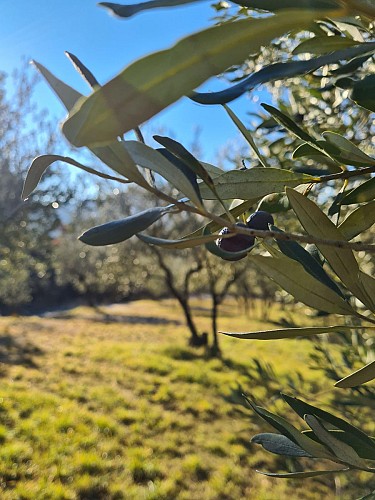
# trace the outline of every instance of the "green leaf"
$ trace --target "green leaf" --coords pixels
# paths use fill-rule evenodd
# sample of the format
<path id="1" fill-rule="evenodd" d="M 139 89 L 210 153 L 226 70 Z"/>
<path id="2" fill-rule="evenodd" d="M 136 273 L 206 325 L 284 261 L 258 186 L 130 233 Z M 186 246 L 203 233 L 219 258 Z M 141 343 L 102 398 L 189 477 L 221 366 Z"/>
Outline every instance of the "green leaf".
<path id="1" fill-rule="evenodd" d="M 370 157 L 362 151 L 350 141 L 341 135 L 335 132 L 327 131 L 322 134 L 326 141 L 331 144 L 334 148 L 338 148 L 340 152 L 339 154 L 339 158 L 345 160 L 345 164 L 360 166 L 370 166 L 375 164 L 375 159 Z"/>
<path id="2" fill-rule="evenodd" d="M 358 386 L 375 379 L 375 361 L 370 362 L 370 363 L 349 375 L 343 378 L 336 383 L 335 386 L 341 388 L 350 388 Z"/>
<path id="3" fill-rule="evenodd" d="M 77 72 L 90 87 L 91 88 L 95 87 L 96 85 L 100 85 L 98 81 L 93 74 L 82 62 L 79 58 L 72 53 L 65 51 L 65 53 L 70 61 Z"/>
<path id="4" fill-rule="evenodd" d="M 202 164 L 181 144 L 173 139 L 156 135 L 152 137 L 158 142 L 164 146 L 168 151 L 174 155 L 188 167 L 196 176 L 200 177 L 213 193 L 216 198 L 217 195 L 213 180 Z"/>
<path id="5" fill-rule="evenodd" d="M 128 239 L 140 232 L 146 229 L 154 223 L 169 211 L 173 205 L 166 207 L 157 207 L 141 212 L 120 220 L 110 222 L 102 225 L 96 226 L 84 232 L 79 238 L 84 243 L 93 246 L 101 246 L 119 243 Z"/>
<path id="6" fill-rule="evenodd" d="M 350 240 L 370 228 L 375 222 L 375 201 L 370 201 L 368 204 L 362 205 L 350 213 L 338 227 L 338 228 L 346 240 Z"/>
<path id="7" fill-rule="evenodd" d="M 252 443 L 260 444 L 264 449 L 272 453 L 286 456 L 301 457 L 307 457 L 312 458 L 312 455 L 308 453 L 284 435 L 272 433 L 262 433 L 254 436 L 251 440 Z"/>
<path id="8" fill-rule="evenodd" d="M 279 62 L 265 66 L 258 71 L 251 74 L 233 86 L 217 92 L 192 92 L 190 98 L 194 101 L 205 105 L 224 104 L 234 100 L 259 85 L 279 80 L 284 80 L 310 73 L 324 66 L 334 64 L 342 60 L 347 60 L 364 53 L 372 54 L 375 49 L 375 43 L 370 42 L 343 49 L 324 55 L 306 60 Z"/>
<path id="9" fill-rule="evenodd" d="M 318 327 L 305 327 L 291 328 L 268 330 L 249 332 L 244 333 L 240 332 L 218 332 L 228 336 L 240 339 L 259 340 L 267 340 L 290 339 L 321 334 L 351 332 L 353 329 L 358 330 L 358 326 L 346 326 L 336 325 L 338 326 Z M 359 327 L 365 331 L 366 327 Z"/>
<path id="10" fill-rule="evenodd" d="M 266 274 L 286 291 L 292 295 L 297 300 L 313 308 L 330 313 L 344 314 L 353 314 L 353 310 L 349 304 L 329 288 L 318 281 L 312 276 L 306 272 L 302 265 L 295 261 L 286 257 L 282 255 L 276 258 L 257 255 L 249 257 L 261 271 Z"/>
<path id="11" fill-rule="evenodd" d="M 211 177 L 202 165 L 184 146 L 177 141 L 168 137 L 158 136 L 160 135 L 154 135 L 153 138 L 182 161 L 198 176 L 204 181 L 206 185 L 213 187 L 213 182 Z"/>
<path id="12" fill-rule="evenodd" d="M 253 168 L 245 170 L 233 170 L 225 173 L 214 179 L 214 183 L 219 196 L 223 199 L 232 199 L 237 198 L 246 200 L 252 198 L 261 197 L 271 193 L 282 192 L 286 186 L 295 186 L 308 183 L 316 179 L 315 177 L 305 174 L 299 174 L 292 171 L 276 168 Z M 200 186 L 201 194 L 203 199 L 215 199 L 210 189 L 205 186 Z"/>
<path id="13" fill-rule="evenodd" d="M 149 169 L 160 175 L 178 189 L 182 193 L 186 196 L 198 207 L 202 207 L 202 204 L 198 186 L 196 182 L 192 182 L 191 178 L 169 161 L 161 154 L 150 147 L 140 142 L 134 141 L 124 141 L 123 143 L 124 147 L 136 165 Z"/>
<path id="14" fill-rule="evenodd" d="M 317 143 L 316 139 L 309 134 L 303 129 L 296 124 L 290 117 L 282 112 L 276 108 L 268 104 L 262 103 L 262 107 L 281 125 L 291 132 L 296 136 L 309 144 L 316 145 Z"/>
<path id="15" fill-rule="evenodd" d="M 34 60 L 32 62 L 34 65 L 44 78 L 55 93 L 58 96 L 62 103 L 68 111 L 72 109 L 75 104 L 83 95 L 65 83 L 61 80 L 57 78 L 46 68 L 41 64 Z"/>
<path id="16" fill-rule="evenodd" d="M 147 187 L 147 183 L 136 167 L 124 148 L 122 142 L 116 141 L 107 146 L 94 148 L 90 149 L 93 154 L 115 171 L 144 187 Z M 57 78 L 41 64 L 33 61 L 34 64 L 46 81 L 68 111 L 70 111 L 78 100 L 84 96 Z"/>
<path id="17" fill-rule="evenodd" d="M 302 264 L 305 270 L 319 281 L 328 287 L 343 298 L 345 298 L 338 286 L 325 271 L 318 261 L 296 241 L 284 241 L 276 239 L 276 242 L 282 253 L 288 257 Z M 271 231 L 283 232 L 275 226 L 271 226 Z"/>
<path id="18" fill-rule="evenodd" d="M 307 156 L 307 157 L 316 156 L 319 154 L 319 151 L 314 147 L 309 144 L 310 143 L 305 142 L 305 143 L 299 145 L 293 153 L 293 159 L 299 158 Z M 319 146 L 321 150 L 326 151 L 331 156 L 339 156 L 340 150 L 333 145 L 324 140 L 317 140 L 315 144 Z"/>
<path id="19" fill-rule="evenodd" d="M 266 159 L 262 156 L 253 139 L 249 131 L 242 122 L 230 108 L 226 104 L 222 104 L 224 108 L 233 122 L 246 140 L 254 151 L 260 162 L 263 167 L 268 167 Z"/>
<path id="20" fill-rule="evenodd" d="M 353 89 L 350 96 L 351 99 L 361 106 L 371 111 L 375 112 L 375 75 L 368 75 L 363 79 L 359 81 L 354 84 Z"/>
<path id="21" fill-rule="evenodd" d="M 314 237 L 342 241 L 346 241 L 342 234 L 332 222 L 320 209 L 315 203 L 296 191 L 286 187 L 286 192 L 293 209 L 302 225 L 308 234 Z M 336 274 L 349 290 L 367 306 L 369 303 L 368 298 L 361 285 L 358 278 L 359 268 L 353 253 L 351 249 L 338 248 L 317 243 L 317 247 L 324 256 Z"/>
<path id="22" fill-rule="evenodd" d="M 199 163 L 201 163 L 206 171 L 207 171 L 212 178 L 214 178 L 224 173 L 224 170 L 220 168 L 209 163 L 203 161 Z"/>
<path id="23" fill-rule="evenodd" d="M 81 146 L 111 142 L 117 137 L 141 124 L 214 75 L 221 73 L 232 65 L 240 64 L 252 53 L 275 38 L 294 28 L 305 29 L 316 18 L 317 13 L 298 10 L 288 11 L 263 19 L 245 19 L 221 24 L 196 33 L 181 40 L 172 48 L 146 56 L 129 66 L 113 79 L 93 92 L 88 98 L 79 100 L 63 125 L 63 133 L 74 146 Z"/>
<path id="24" fill-rule="evenodd" d="M 353 448 L 361 458 L 369 460 L 375 460 L 375 449 L 367 446 L 359 439 L 353 434 L 336 429 L 326 429 L 331 434 L 337 439 L 347 444 Z M 310 430 L 302 431 L 302 432 L 310 437 L 311 439 L 318 440 L 313 431 Z M 375 444 L 375 438 L 370 438 L 373 442 Z"/>
<path id="25" fill-rule="evenodd" d="M 371 306 L 370 310 L 375 313 L 375 278 L 361 271 L 359 273 L 359 280 L 364 290 L 367 295 L 369 303 Z"/>
<path id="26" fill-rule="evenodd" d="M 296 479 L 300 479 L 304 478 L 313 477 L 324 475 L 334 474 L 342 472 L 346 472 L 350 470 L 348 467 L 343 469 L 338 469 L 314 471 L 295 472 L 289 473 L 273 473 L 265 472 L 257 470 L 257 472 L 261 474 L 269 477 L 280 478 L 292 479 L 292 478 Z"/>
<path id="27" fill-rule="evenodd" d="M 349 140 L 334 132 L 327 131 L 322 134 L 326 140 L 317 140 L 311 136 L 303 129 L 294 122 L 290 117 L 279 110 L 265 103 L 261 105 L 273 116 L 275 120 L 306 143 L 301 145 L 293 152 L 293 158 L 299 158 L 304 156 L 313 157 L 319 156 L 318 152 L 340 163 L 357 166 L 366 166 L 373 165 L 375 160 L 363 152 Z"/>
<path id="28" fill-rule="evenodd" d="M 190 3 L 193 3 L 202 0 L 152 0 L 130 5 L 124 5 L 115 3 L 107 2 L 99 2 L 98 5 L 109 9 L 111 13 L 119 17 L 124 18 L 128 18 L 133 16 L 143 11 L 152 9 L 157 8 L 168 7 L 172 7 Z"/>
<path id="29" fill-rule="evenodd" d="M 296 159 L 306 157 L 314 160 L 314 163 L 318 163 L 323 164 L 328 167 L 329 173 L 338 173 L 343 171 L 338 164 L 344 162 L 341 162 L 338 149 L 334 147 L 326 141 L 319 140 L 315 144 L 319 147 L 319 151 L 315 146 L 307 143 L 304 143 L 297 147 L 293 153 L 291 158 Z"/>
<path id="30" fill-rule="evenodd" d="M 148 184 L 137 168 L 135 164 L 125 147 L 125 141 L 117 141 L 102 147 L 94 147 L 90 149 L 97 157 L 115 171 L 127 177 L 131 182 L 135 182 L 146 189 L 148 188 Z"/>
<path id="31" fill-rule="evenodd" d="M 106 179 L 113 180 L 123 183 L 127 183 L 126 180 L 108 175 L 86 166 L 69 157 L 57 155 L 42 155 L 35 158 L 32 163 L 28 171 L 24 184 L 22 194 L 22 199 L 26 200 L 28 197 L 37 186 L 46 169 L 53 163 L 57 161 L 61 161 L 79 168 L 89 173 Z"/>
<path id="32" fill-rule="evenodd" d="M 246 397 L 245 398 L 247 402 L 256 413 L 273 427 L 312 456 L 316 458 L 325 458 L 330 459 L 333 457 L 329 451 L 322 445 L 309 438 L 296 429 L 293 425 L 288 422 L 283 418 L 270 412 L 264 408 L 260 407 L 256 405 Z"/>
<path id="33" fill-rule="evenodd" d="M 345 38 L 340 36 L 317 36 L 304 41 L 297 46 L 293 51 L 295 55 L 304 53 L 319 54 L 325 54 L 337 50 L 358 45 L 358 41 L 349 38 Z"/>
<path id="34" fill-rule="evenodd" d="M 335 69 L 330 71 L 330 74 L 334 76 L 346 75 L 350 75 L 355 74 L 358 69 L 371 57 L 372 57 L 372 54 L 367 54 L 364 56 L 359 56 L 355 57 L 348 62 L 348 63 L 340 65 L 339 67 Z"/>
<path id="35" fill-rule="evenodd" d="M 349 192 L 341 201 L 341 205 L 348 205 L 356 203 L 361 203 L 373 201 L 375 196 L 375 177 L 373 177 L 367 181 L 362 183 L 356 188 Z"/>
<path id="36" fill-rule="evenodd" d="M 142 234 L 138 234 L 137 237 L 144 242 L 148 244 L 164 247 L 170 249 L 180 249 L 191 248 L 197 246 L 216 240 L 218 237 L 218 235 L 204 235 L 197 237 L 189 238 L 185 238 L 178 240 L 170 240 L 164 239 Z"/>
<path id="37" fill-rule="evenodd" d="M 310 156 L 311 154 L 311 149 L 314 150 L 315 148 L 315 155 L 319 152 L 324 156 L 328 156 L 333 162 L 337 161 L 334 154 L 332 155 L 329 151 L 333 149 L 335 153 L 339 151 L 338 149 L 331 145 L 329 145 L 329 148 L 324 148 L 326 141 L 318 141 L 292 120 L 289 116 L 282 112 L 278 109 L 273 107 L 268 104 L 262 104 L 263 108 L 280 124 L 301 140 L 306 142 L 308 144 L 301 146 L 310 146 Z"/>
<path id="38" fill-rule="evenodd" d="M 304 418 L 306 422 L 310 427 L 321 443 L 327 446 L 341 462 L 347 465 L 361 469 L 368 470 L 366 462 L 360 457 L 352 447 L 342 441 L 336 439 L 334 435 L 327 430 L 316 416 L 306 414 Z"/>
<path id="39" fill-rule="evenodd" d="M 305 414 L 315 415 L 335 427 L 357 438 L 368 451 L 370 453 L 374 453 L 375 449 L 375 442 L 361 430 L 339 417 L 305 402 L 297 398 L 282 393 L 281 395 L 285 402 L 302 418 L 303 418 Z"/>

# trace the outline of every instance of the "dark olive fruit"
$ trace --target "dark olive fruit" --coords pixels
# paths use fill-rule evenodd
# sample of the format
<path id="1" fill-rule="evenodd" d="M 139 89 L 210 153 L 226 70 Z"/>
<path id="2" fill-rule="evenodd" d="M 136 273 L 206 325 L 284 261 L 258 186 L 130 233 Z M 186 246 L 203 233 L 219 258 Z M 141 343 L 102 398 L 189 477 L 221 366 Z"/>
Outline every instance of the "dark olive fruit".
<path id="1" fill-rule="evenodd" d="M 274 225 L 274 220 L 272 215 L 265 211 L 256 211 L 248 217 L 247 221 L 247 227 L 257 230 L 267 230 L 269 229 L 268 224 Z"/>
<path id="2" fill-rule="evenodd" d="M 217 246 L 223 250 L 229 252 L 239 252 L 243 251 L 245 252 L 251 249 L 252 246 L 254 245 L 255 239 L 254 237 L 241 234 L 237 234 L 230 238 L 219 238 L 216 242 Z M 227 226 L 220 231 L 219 235 L 227 234 L 231 232 Z M 237 223 L 236 226 L 247 227 L 246 224 L 241 223 Z M 245 256 L 240 255 L 234 260 L 239 260 Z"/>

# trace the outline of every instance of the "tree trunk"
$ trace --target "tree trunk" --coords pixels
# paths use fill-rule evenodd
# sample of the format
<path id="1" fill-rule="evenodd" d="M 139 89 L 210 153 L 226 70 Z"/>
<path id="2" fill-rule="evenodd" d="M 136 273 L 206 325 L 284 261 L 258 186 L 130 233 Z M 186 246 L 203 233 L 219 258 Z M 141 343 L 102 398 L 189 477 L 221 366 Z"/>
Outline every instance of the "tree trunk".
<path id="1" fill-rule="evenodd" d="M 213 356 L 220 357 L 221 355 L 221 351 L 219 346 L 219 342 L 217 328 L 217 318 L 218 314 L 219 302 L 216 297 L 215 294 L 212 294 L 212 305 L 211 309 L 212 329 L 212 336 L 213 340 L 212 345 L 210 349 L 210 354 Z"/>
<path id="2" fill-rule="evenodd" d="M 178 290 L 175 284 L 173 275 L 170 269 L 164 260 L 161 252 L 155 248 L 151 248 L 158 259 L 160 267 L 163 270 L 164 274 L 165 283 L 171 293 L 178 301 L 184 313 L 185 319 L 191 335 L 189 341 L 189 345 L 196 347 L 206 345 L 208 341 L 206 334 L 199 335 L 198 331 L 194 322 L 192 312 L 189 303 L 190 292 L 189 291 L 189 284 L 191 277 L 201 269 L 201 264 L 189 270 L 186 275 L 183 291 Z"/>
<path id="3" fill-rule="evenodd" d="M 190 337 L 189 344 L 192 345 L 200 345 L 199 343 L 200 337 L 199 335 L 192 316 L 190 308 L 186 300 L 185 300 L 180 296 L 176 297 L 180 304 L 185 316 L 186 323 L 188 327 L 191 334 L 191 339 Z"/>

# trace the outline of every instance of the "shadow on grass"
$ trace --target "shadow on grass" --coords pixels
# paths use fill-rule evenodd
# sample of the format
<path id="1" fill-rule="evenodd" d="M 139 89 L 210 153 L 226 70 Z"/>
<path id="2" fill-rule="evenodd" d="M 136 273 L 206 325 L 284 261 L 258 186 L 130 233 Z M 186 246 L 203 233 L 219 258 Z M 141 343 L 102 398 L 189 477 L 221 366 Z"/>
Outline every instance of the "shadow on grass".
<path id="1" fill-rule="evenodd" d="M 251 367 L 249 362 L 245 363 L 241 363 L 229 358 L 224 358 L 224 356 L 221 360 L 224 366 L 230 369 L 248 377 L 252 376 L 251 375 Z"/>
<path id="2" fill-rule="evenodd" d="M 43 351 L 41 349 L 30 342 L 24 341 L 19 341 L 11 335 L 4 333 L 6 334 L 0 334 L 0 362 L 2 365 L 21 365 L 30 368 L 38 368 L 38 364 L 35 362 L 34 357 L 43 355 Z M 4 366 L 0 367 L 0 376 L 4 370 Z"/>
<path id="3" fill-rule="evenodd" d="M 180 325 L 181 323 L 180 321 L 168 319 L 162 317 L 146 316 L 122 315 L 110 315 L 105 313 L 100 317 L 94 317 L 93 320 L 94 321 L 109 323 L 137 324 L 167 325 Z"/>
<path id="4" fill-rule="evenodd" d="M 163 354 L 167 356 L 172 359 L 179 361 L 192 361 L 205 358 L 205 354 L 196 351 L 191 348 L 179 346 L 174 346 L 172 345 L 167 347 L 163 350 Z"/>
<path id="5" fill-rule="evenodd" d="M 95 314 L 78 316 L 73 314 L 65 313 L 49 314 L 48 317 L 62 320 L 83 319 L 94 322 L 110 324 L 112 323 L 121 324 L 131 324 L 164 325 L 181 325 L 180 321 L 158 317 L 151 316 L 121 315 L 113 315 L 100 311 L 96 311 Z"/>

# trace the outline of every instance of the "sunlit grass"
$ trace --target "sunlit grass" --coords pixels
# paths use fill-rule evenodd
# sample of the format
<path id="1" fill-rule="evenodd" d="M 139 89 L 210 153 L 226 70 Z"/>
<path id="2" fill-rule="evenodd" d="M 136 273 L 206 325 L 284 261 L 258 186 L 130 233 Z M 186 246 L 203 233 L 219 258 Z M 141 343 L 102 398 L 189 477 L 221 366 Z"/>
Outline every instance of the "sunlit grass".
<path id="1" fill-rule="evenodd" d="M 188 334 L 179 310 L 174 301 L 140 301 L 128 305 L 105 308 L 103 313 L 82 306 L 59 317 L 0 318 L 1 335 L 10 340 L 2 351 L 5 362 L 8 348 L 12 355 L 2 366 L 0 417 L 0 499 L 167 499 L 253 499 L 268 500 L 294 498 L 303 499 L 334 498 L 332 480 L 297 482 L 277 482 L 256 474 L 253 469 L 278 470 L 287 464 L 280 458 L 271 456 L 248 442 L 252 434 L 269 429 L 255 416 L 234 401 L 239 398 L 238 385 L 267 405 L 275 407 L 274 396 L 278 388 L 288 390 L 291 381 L 298 386 L 296 371 L 304 375 L 306 394 L 312 389 L 325 395 L 327 389 L 317 372 L 309 369 L 307 363 L 311 342 L 304 340 L 277 342 L 247 342 L 226 338 L 220 338 L 223 351 L 223 359 L 208 359 L 203 349 L 195 350 L 187 346 Z M 234 302 L 224 305 L 219 323 L 220 329 L 243 331 L 276 326 L 261 321 L 258 304 L 251 312 L 251 319 L 241 315 Z M 261 360 L 261 367 L 271 362 L 278 376 L 279 388 L 263 379 L 253 359 Z M 201 332 L 209 328 L 208 311 L 197 301 L 197 317 Z M 275 306 L 270 312 L 270 321 L 279 320 L 282 313 Z M 312 324 L 310 319 L 299 311 L 294 314 L 307 324 Z"/>

